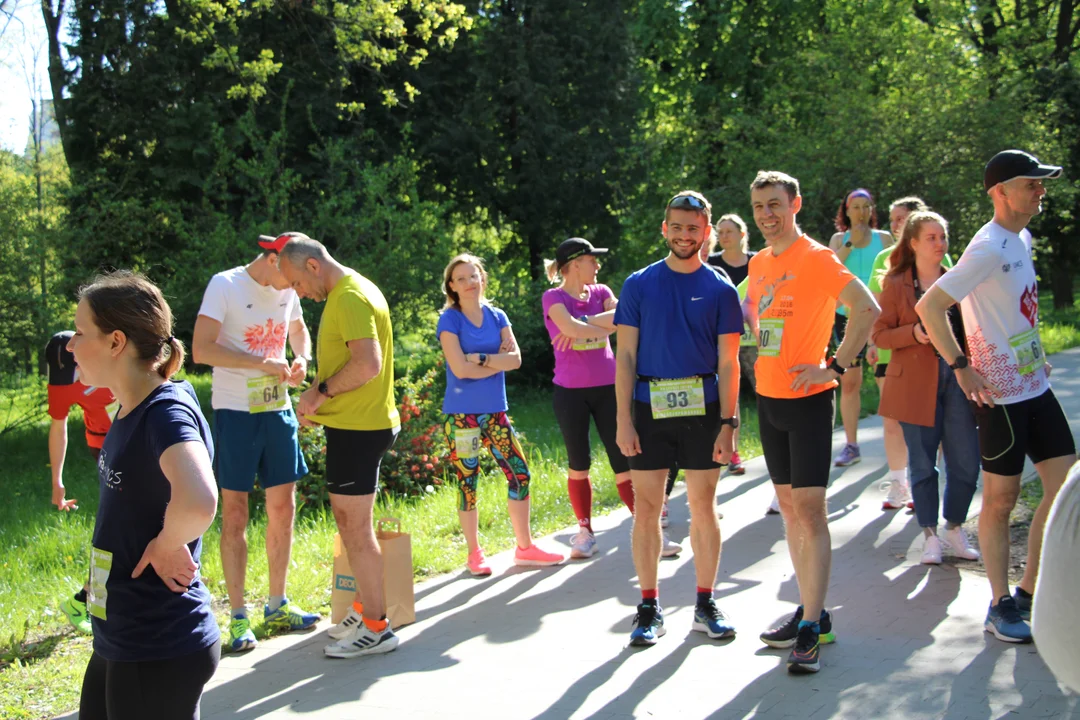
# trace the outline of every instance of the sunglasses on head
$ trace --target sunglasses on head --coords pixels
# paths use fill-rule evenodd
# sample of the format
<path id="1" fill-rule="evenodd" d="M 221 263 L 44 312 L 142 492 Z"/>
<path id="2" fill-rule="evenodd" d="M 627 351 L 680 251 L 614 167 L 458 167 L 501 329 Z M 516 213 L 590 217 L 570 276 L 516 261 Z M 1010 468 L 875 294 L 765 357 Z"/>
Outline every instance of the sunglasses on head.
<path id="1" fill-rule="evenodd" d="M 702 211 L 706 211 L 706 205 L 702 200 L 696 197 L 688 195 L 677 195 L 670 200 L 667 207 L 673 209 L 680 209 Z"/>

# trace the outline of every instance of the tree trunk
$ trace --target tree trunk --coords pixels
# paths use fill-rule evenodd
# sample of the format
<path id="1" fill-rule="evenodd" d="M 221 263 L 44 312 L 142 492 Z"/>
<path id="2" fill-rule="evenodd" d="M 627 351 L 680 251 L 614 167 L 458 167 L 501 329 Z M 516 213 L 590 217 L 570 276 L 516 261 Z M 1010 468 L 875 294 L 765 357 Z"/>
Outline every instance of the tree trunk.
<path id="1" fill-rule="evenodd" d="M 1074 303 L 1074 281 L 1071 263 L 1054 263 L 1051 269 L 1051 288 L 1053 299 L 1053 306 L 1055 310 L 1071 308 Z"/>

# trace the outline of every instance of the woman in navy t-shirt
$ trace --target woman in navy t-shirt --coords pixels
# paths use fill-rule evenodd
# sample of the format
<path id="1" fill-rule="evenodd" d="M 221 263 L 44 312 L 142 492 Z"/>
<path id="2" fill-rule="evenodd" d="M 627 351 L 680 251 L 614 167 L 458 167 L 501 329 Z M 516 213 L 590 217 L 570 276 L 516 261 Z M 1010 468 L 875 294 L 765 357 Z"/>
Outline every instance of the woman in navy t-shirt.
<path id="1" fill-rule="evenodd" d="M 503 311 L 493 307 L 484 298 L 487 276 L 480 259 L 467 253 L 452 258 L 444 272 L 443 289 L 448 300 L 437 324 L 437 334 L 446 359 L 447 385 L 443 408 L 451 462 L 457 474 L 460 491 L 459 518 L 468 547 L 467 569 L 474 575 L 491 575 L 491 570 L 479 545 L 476 500 L 480 449 L 486 446 L 507 478 L 509 489 L 508 509 L 517 542 L 514 564 L 530 566 L 556 565 L 566 560 L 563 554 L 546 552 L 533 544 L 529 522 L 529 472 L 522 449 L 506 412 L 508 408 L 505 387 L 505 371 L 520 368 L 521 358 L 508 318 Z"/>
<path id="2" fill-rule="evenodd" d="M 76 333 L 68 345 L 87 383 L 110 389 L 122 406 L 105 440 L 98 460 L 100 501 L 93 534 L 88 608 L 94 632 L 94 650 L 84 676 L 80 706 L 80 720 L 197 719 L 203 688 L 216 669 L 220 653 L 219 631 L 210 607 L 210 594 L 200 576 L 201 536 L 215 518 L 217 495 L 211 462 L 213 447 L 209 429 L 190 383 L 168 380 L 181 367 L 185 349 L 172 335 L 172 313 L 157 287 L 141 276 L 121 272 L 101 277 L 81 291 L 75 319 Z"/>

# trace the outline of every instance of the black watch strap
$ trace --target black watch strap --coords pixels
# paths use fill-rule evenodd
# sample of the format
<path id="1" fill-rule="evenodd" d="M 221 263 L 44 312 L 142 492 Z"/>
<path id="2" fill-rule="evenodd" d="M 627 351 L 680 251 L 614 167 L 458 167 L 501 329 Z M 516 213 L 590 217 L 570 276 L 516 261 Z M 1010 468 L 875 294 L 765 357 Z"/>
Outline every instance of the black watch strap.
<path id="1" fill-rule="evenodd" d="M 966 355 L 960 354 L 956 359 L 949 367 L 954 370 L 958 370 L 963 369 L 969 367 L 969 361 Z"/>
<path id="2" fill-rule="evenodd" d="M 324 380 L 318 384 L 317 389 L 319 393 L 329 398 L 333 397 L 329 392 L 327 382 Z"/>
<path id="3" fill-rule="evenodd" d="M 828 369 L 832 370 L 842 377 L 845 374 L 847 369 L 841 366 L 837 361 L 834 356 L 827 367 Z"/>
<path id="4" fill-rule="evenodd" d="M 739 421 L 737 417 L 733 416 L 728 418 L 720 418 L 720 426 L 729 425 L 736 429 L 739 427 Z"/>

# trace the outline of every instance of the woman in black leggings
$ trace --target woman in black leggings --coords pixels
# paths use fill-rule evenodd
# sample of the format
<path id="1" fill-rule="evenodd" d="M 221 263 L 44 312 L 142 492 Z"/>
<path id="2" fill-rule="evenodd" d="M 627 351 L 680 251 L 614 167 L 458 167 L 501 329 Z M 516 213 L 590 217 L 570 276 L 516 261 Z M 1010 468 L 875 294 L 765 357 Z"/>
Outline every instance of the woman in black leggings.
<path id="1" fill-rule="evenodd" d="M 76 333 L 68 345 L 87 383 L 110 389 L 122 406 L 103 444 L 99 459 L 100 504 L 93 535 L 88 606 L 94 633 L 94 650 L 84 676 L 80 706 L 80 720 L 197 720 L 203 687 L 215 672 L 220 654 L 219 630 L 210 606 L 210 594 L 200 576 L 201 537 L 216 515 L 217 493 L 211 462 L 213 447 L 209 429 L 190 383 L 168 380 L 183 364 L 184 346 L 172 336 L 172 313 L 157 287 L 144 278 L 125 272 L 102 277 L 82 291 L 75 318 Z"/>

